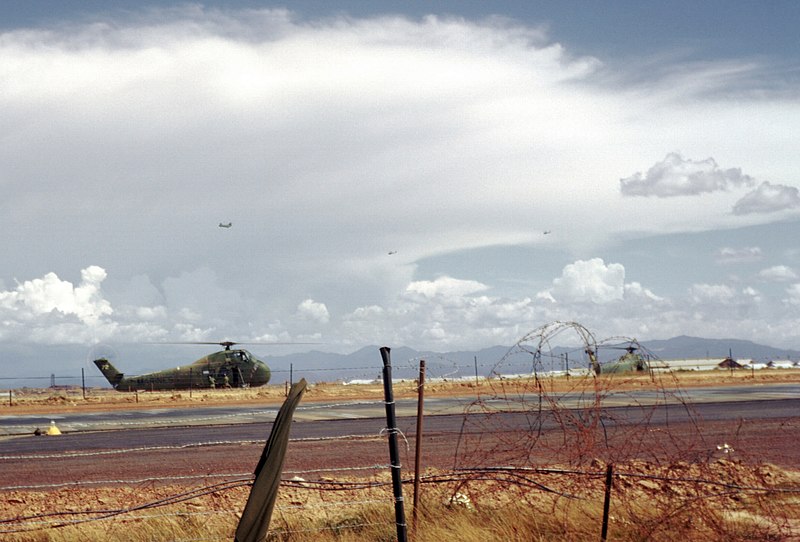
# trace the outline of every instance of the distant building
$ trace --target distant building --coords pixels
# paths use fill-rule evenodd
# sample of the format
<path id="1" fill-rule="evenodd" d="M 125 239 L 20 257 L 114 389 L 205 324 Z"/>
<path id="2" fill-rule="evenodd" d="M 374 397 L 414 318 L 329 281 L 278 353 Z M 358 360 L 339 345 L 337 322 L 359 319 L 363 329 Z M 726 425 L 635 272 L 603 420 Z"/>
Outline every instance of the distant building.
<path id="1" fill-rule="evenodd" d="M 683 371 L 729 370 L 737 370 L 742 369 L 746 370 L 777 369 L 795 369 L 800 368 L 800 362 L 794 362 L 790 360 L 775 360 L 767 362 L 758 362 L 751 359 L 745 359 L 735 360 L 729 356 L 725 358 L 683 359 L 663 360 L 651 360 L 649 363 L 651 370 L 656 372 Z"/>
<path id="2" fill-rule="evenodd" d="M 662 360 L 651 360 L 649 363 L 651 370 L 660 372 L 689 371 L 702 371 L 719 369 L 724 361 L 730 358 L 702 358 L 698 359 L 684 359 Z"/>
<path id="3" fill-rule="evenodd" d="M 728 357 L 718 364 L 717 368 L 724 369 L 742 369 L 744 366 L 735 360 L 730 357 Z"/>

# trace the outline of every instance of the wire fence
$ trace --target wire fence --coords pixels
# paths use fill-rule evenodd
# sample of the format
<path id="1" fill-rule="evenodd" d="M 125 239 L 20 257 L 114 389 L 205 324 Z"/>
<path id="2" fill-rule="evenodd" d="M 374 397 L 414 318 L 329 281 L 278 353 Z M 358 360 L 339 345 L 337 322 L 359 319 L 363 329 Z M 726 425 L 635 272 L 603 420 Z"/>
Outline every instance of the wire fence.
<path id="1" fill-rule="evenodd" d="M 161 535 L 156 540 L 230 540 L 230 534 L 203 530 L 202 525 L 235 524 L 253 477 L 251 472 L 231 471 L 149 477 L 64 481 L 52 483 L 1 485 L 0 490 L 7 503 L 26 500 L 35 494 L 50 495 L 52 503 L 59 503 L 62 494 L 71 494 L 74 500 L 61 506 L 49 506 L 46 512 L 22 513 L 0 519 L 0 534 L 6 536 L 91 525 L 136 525 L 145 530 L 148 524 L 162 530 L 165 521 L 191 525 L 201 534 L 196 537 Z M 665 514 L 688 506 L 694 516 L 714 510 L 724 500 L 760 499 L 759 510 L 773 519 L 769 530 L 791 529 L 792 510 L 781 510 L 765 499 L 800 494 L 800 485 L 764 466 L 750 468 L 724 459 L 736 451 L 717 450 L 714 460 L 698 464 L 672 463 L 658 469 L 653 462 L 627 462 L 614 472 L 617 509 L 633 508 L 642 493 Z M 391 501 L 391 483 L 388 476 L 389 465 L 381 463 L 307 469 L 285 469 L 280 500 L 276 508 L 273 532 L 278 539 L 296 539 L 301 536 L 318 537 L 326 533 L 377 531 L 389 534 L 394 526 L 389 508 Z M 423 491 L 452 507 L 473 508 L 496 500 L 499 493 L 519 492 L 516 497 L 541 505 L 542 494 L 569 503 L 599 502 L 605 465 L 595 460 L 586 468 L 566 468 L 500 465 L 492 464 L 429 471 L 421 477 Z M 149 452 L 161 452 L 205 454 L 216 448 L 258 447 L 258 440 L 233 441 L 199 441 L 180 446 L 158 446 L 44 454 L 33 453 L 0 456 L 0 463 L 15 469 L 24 464 L 38 465 L 48 461 L 62 462 L 65 469 L 70 461 L 103 460 L 110 455 L 133 459 Z M 108 498 L 97 498 L 97 491 L 123 487 L 130 491 L 123 506 L 91 506 L 91 502 L 108 502 Z M 380 436 L 367 437 L 344 435 L 330 439 L 340 455 L 347 455 L 356 444 L 366 439 L 382 440 Z M 508 437 L 508 432 L 499 428 L 481 435 L 488 441 Z M 321 439 L 292 439 L 294 447 Z M 87 505 L 75 508 L 74 497 L 76 492 Z M 381 510 L 378 515 L 364 515 L 365 508 Z M 407 474 L 403 482 L 408 489 L 412 482 Z M 454 436 L 463 438 L 467 432 L 461 431 Z"/>
<path id="2" fill-rule="evenodd" d="M 449 425 L 432 423 L 437 406 L 425 412 L 429 429 L 418 435 L 414 427 L 402 427 L 402 465 L 415 464 L 412 440 L 422 439 L 423 470 L 419 473 L 421 514 L 414 538 L 421 541 L 442 539 L 441 524 L 472 520 L 472 529 L 493 527 L 494 539 L 527 540 L 537 531 L 543 539 L 596 540 L 609 524 L 619 540 L 715 539 L 736 540 L 789 540 L 800 535 L 800 476 L 788 467 L 797 466 L 795 445 L 800 423 L 798 415 L 753 422 L 734 417 L 705 420 L 671 375 L 641 374 L 599 378 L 589 373 L 558 381 L 544 377 L 540 362 L 554 334 L 575 329 L 564 325 L 527 336 L 517 345 L 531 365 L 524 378 L 487 380 L 459 415 L 448 417 Z M 230 540 L 253 480 L 247 466 L 255 463 L 263 439 L 197 440 L 176 445 L 141 446 L 35 453 L 3 453 L 0 446 L 0 466 L 7 472 L 41 474 L 25 482 L 0 484 L 4 513 L 0 520 L 0 537 L 19 541 L 31 533 L 78 528 L 119 540 Z M 366 540 L 391 540 L 395 526 L 391 510 L 393 497 L 385 427 L 371 432 L 292 439 L 270 534 L 272 540 L 333 540 L 343 535 Z M 87 465 L 111 462 L 125 476 L 96 475 Z M 512 510 L 515 531 L 496 524 L 505 509 Z M 501 360 L 492 367 L 494 374 L 509 373 L 514 367 Z M 578 330 L 582 349 L 595 345 L 591 335 Z M 408 492 L 414 481 L 404 466 L 403 485 Z M 143 538 L 125 538 L 133 525 Z M 557 523 L 557 527 L 543 527 L 544 517 Z M 381 401 L 365 400 L 363 404 L 384 405 Z"/>
<path id="3" fill-rule="evenodd" d="M 464 355 L 460 357 L 432 353 L 393 362 L 393 373 L 396 379 L 415 379 L 417 374 L 419 360 L 425 358 L 430 379 L 437 380 L 480 378 L 490 378 L 503 374 L 514 375 L 531 371 L 533 366 L 533 357 L 527 353 L 513 350 L 505 357 L 501 366 L 494 360 L 482 360 L 476 355 Z M 273 381 L 286 381 L 290 383 L 301 376 L 309 382 L 381 382 L 381 370 L 374 365 L 356 365 L 334 366 L 306 365 L 290 363 L 288 367 L 271 366 L 270 370 L 273 376 Z M 0 376 L 0 385 L 11 386 L 29 382 L 37 387 L 44 383 L 48 383 L 50 387 L 71 386 L 79 386 L 84 382 L 94 386 L 98 385 L 105 386 L 108 381 L 93 367 L 88 367 L 86 371 L 81 370 L 81 374 L 61 374 Z M 540 364 L 548 371 L 559 372 L 569 369 L 576 373 L 589 368 L 589 358 L 580 347 L 570 349 L 562 349 L 556 354 L 552 353 L 544 355 L 540 360 Z"/>
<path id="4" fill-rule="evenodd" d="M 56 510 L 18 515 L 0 519 L 0 534 L 8 535 L 118 521 L 131 525 L 140 525 L 155 522 L 162 528 L 164 520 L 184 522 L 198 520 L 203 523 L 222 521 L 234 526 L 240 508 L 231 506 L 231 500 L 240 500 L 254 480 L 251 474 L 231 472 L 190 476 L 147 479 L 125 479 L 28 486 L 4 486 L 0 490 L 9 501 L 22 490 L 48 491 L 67 487 L 80 490 L 91 484 L 142 488 L 154 482 L 167 483 L 166 490 L 172 490 L 174 482 L 198 482 L 194 486 L 150 500 L 144 499 L 118 507 L 85 507 L 79 510 Z M 303 534 L 318 536 L 327 531 L 335 532 L 377 529 L 386 532 L 394 528 L 387 508 L 391 498 L 390 481 L 379 474 L 387 469 L 388 465 L 365 465 L 353 467 L 286 471 L 282 483 L 282 492 L 289 494 L 276 506 L 277 525 L 272 532 L 286 539 Z M 442 471 L 423 475 L 422 485 L 437 487 L 436 495 L 449 495 L 448 506 L 470 509 L 488 500 L 498 491 L 521 490 L 526 501 L 532 501 L 532 495 L 548 494 L 562 500 L 584 502 L 598 499 L 598 482 L 605 476 L 605 470 L 492 466 Z M 668 503 L 661 503 L 663 510 L 674 511 L 691 503 L 694 515 L 718 504 L 721 498 L 734 496 L 738 499 L 780 495 L 800 496 L 800 487 L 782 487 L 783 480 L 763 485 L 740 483 L 735 476 L 728 481 L 720 479 L 719 466 L 710 466 L 703 471 L 712 476 L 677 476 L 668 468 L 663 475 L 619 470 L 614 471 L 615 490 L 624 493 L 651 492 L 650 500 L 666 493 Z M 364 508 L 375 507 L 384 510 L 384 521 L 360 521 Z M 229 534 L 206 534 L 196 538 L 157 538 L 161 540 L 230 540 Z M 619 496 L 620 508 L 638 500 L 629 496 Z M 769 510 L 773 520 L 780 519 L 774 508 L 761 506 L 760 511 Z M 791 520 L 784 516 L 782 522 L 774 523 L 768 528 L 772 531 Z M 136 454 L 138 448 L 118 452 Z M 412 483 L 408 477 L 403 481 L 407 487 Z M 361 475 L 355 481 L 351 477 L 355 472 Z M 672 491 L 664 492 L 658 487 L 669 487 Z M 318 521 L 319 516 L 327 518 L 327 523 Z M 33 455 L 26 459 L 33 461 L 40 459 Z M 209 477 L 221 479 L 209 484 Z"/>

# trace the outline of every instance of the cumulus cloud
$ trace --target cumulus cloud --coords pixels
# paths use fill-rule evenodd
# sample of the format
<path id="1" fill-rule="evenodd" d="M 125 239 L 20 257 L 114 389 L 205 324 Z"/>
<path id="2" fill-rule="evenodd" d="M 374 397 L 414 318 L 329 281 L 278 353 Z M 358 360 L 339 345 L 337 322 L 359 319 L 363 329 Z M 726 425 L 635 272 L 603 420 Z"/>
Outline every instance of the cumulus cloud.
<path id="1" fill-rule="evenodd" d="M 579 260 L 564 267 L 561 277 L 554 279 L 551 294 L 558 301 L 589 302 L 603 304 L 623 299 L 625 290 L 625 271 L 624 266 L 618 263 L 605 264 L 601 258 L 594 258 L 590 260 Z"/>
<path id="2" fill-rule="evenodd" d="M 774 282 L 780 282 L 796 280 L 798 277 L 797 273 L 790 267 L 783 265 L 776 265 L 759 271 L 758 276 L 763 280 Z"/>
<path id="3" fill-rule="evenodd" d="M 420 296 L 427 298 L 441 297 L 448 298 L 464 296 L 487 290 L 488 286 L 476 281 L 458 279 L 447 276 L 443 276 L 431 281 L 417 281 L 410 283 L 406 289 L 408 294 L 415 297 Z"/>
<path id="4" fill-rule="evenodd" d="M 794 136 L 800 113 L 796 103 L 764 93 L 749 99 L 741 81 L 756 81 L 759 67 L 751 62 L 666 67 L 681 79 L 612 78 L 600 59 L 576 55 L 538 29 L 508 20 L 393 16 L 302 19 L 285 10 L 214 10 L 189 6 L 100 21 L 64 22 L 52 28 L 5 29 L 0 44 L 0 124 L 3 128 L 0 228 L 11 234 L 4 237 L 1 285 L 29 269 L 28 279 L 50 269 L 79 269 L 98 261 L 114 275 L 107 280 L 92 270 L 74 287 L 54 274 L 0 289 L 3 337 L 36 336 L 103 337 L 190 340 L 268 338 L 288 342 L 325 324 L 331 348 L 390 342 L 420 346 L 421 337 L 442 348 L 510 342 L 547 320 L 595 318 L 621 332 L 631 325 L 660 330 L 659 312 L 645 309 L 670 304 L 638 282 L 626 283 L 624 266 L 591 259 L 569 265 L 548 291 L 533 295 L 523 287 L 499 295 L 488 279 L 474 280 L 468 262 L 416 275 L 419 262 L 480 248 L 549 243 L 573 254 L 585 254 L 623 232 L 659 233 L 725 227 L 742 218 L 708 207 L 704 198 L 677 199 L 669 196 L 731 190 L 752 184 L 753 178 L 708 159 L 696 162 L 674 153 L 645 173 L 603 184 L 652 161 L 664 141 L 699 156 L 709 156 L 708 142 L 719 142 L 727 156 L 747 156 L 749 166 L 781 179 L 794 171 Z M 750 221 L 770 221 L 769 212 L 748 212 Z M 743 92 L 737 101 L 717 99 L 732 89 Z M 235 227 L 221 231 L 216 224 L 230 219 Z M 499 258 L 497 268 L 518 263 Z M 622 199 L 622 194 L 657 198 Z"/>
<path id="5" fill-rule="evenodd" d="M 774 185 L 765 181 L 758 186 L 758 188 L 748 193 L 735 203 L 733 209 L 733 213 L 737 215 L 742 215 L 754 213 L 771 213 L 793 208 L 800 207 L 800 191 L 798 188 L 779 184 Z"/>
<path id="6" fill-rule="evenodd" d="M 324 303 L 317 302 L 311 299 L 306 299 L 297 306 L 297 315 L 303 319 L 322 324 L 327 324 L 330 320 L 330 315 L 328 309 Z"/>
<path id="7" fill-rule="evenodd" d="M 342 318 L 342 333 L 362 344 L 390 343 L 409 344 L 411 340 L 425 348 L 443 349 L 449 344 L 457 344 L 471 347 L 483 344 L 512 344 L 530 327 L 534 326 L 538 310 L 531 298 L 507 299 L 496 296 L 484 295 L 489 286 L 477 281 L 459 279 L 448 276 L 441 276 L 434 280 L 414 281 L 384 306 L 371 305 L 357 308 Z"/>
<path id="8" fill-rule="evenodd" d="M 691 285 L 688 292 L 688 299 L 687 316 L 691 315 L 691 321 L 704 320 L 702 326 L 724 329 L 726 318 L 732 327 L 752 325 L 753 318 L 759 318 L 763 310 L 764 297 L 758 290 L 750 286 L 741 287 L 736 285 L 721 283 L 710 284 L 704 283 Z"/>
<path id="9" fill-rule="evenodd" d="M 68 281 L 61 280 L 55 273 L 48 273 L 43 277 L 18 283 L 14 290 L 0 292 L 0 308 L 6 316 L 23 320 L 33 320 L 44 315 L 57 313 L 61 317 L 74 317 L 86 325 L 96 324 L 101 318 L 112 314 L 113 310 L 109 302 L 102 295 L 101 284 L 106 277 L 105 270 L 97 266 L 91 266 L 81 270 L 81 281 L 76 287 Z"/>
<path id="10" fill-rule="evenodd" d="M 796 306 L 800 305 L 800 283 L 795 283 L 788 287 L 786 291 L 787 295 L 786 302 L 791 305 Z"/>
<path id="11" fill-rule="evenodd" d="M 762 251 L 760 247 L 744 247 L 740 248 L 726 247 L 722 247 L 716 251 L 714 255 L 717 263 L 724 264 L 751 262 L 762 260 Z"/>
<path id="12" fill-rule="evenodd" d="M 690 296 L 691 300 L 694 304 L 701 305 L 705 303 L 722 304 L 729 304 L 736 299 L 737 293 L 735 289 L 729 285 L 723 284 L 695 284 L 690 287 Z"/>
<path id="13" fill-rule="evenodd" d="M 336 350 L 352 350 L 370 344 L 390 344 L 442 350 L 513 344 L 530 331 L 549 321 L 579 321 L 602 336 L 620 335 L 639 336 L 687 333 L 679 324 L 693 321 L 693 331 L 715 334 L 730 328 L 732 315 L 742 318 L 757 313 L 765 298 L 755 287 L 720 283 L 694 284 L 682 299 L 662 298 L 638 282 L 625 282 L 625 266 L 596 258 L 567 264 L 560 275 L 552 280 L 552 288 L 534 297 L 503 297 L 490 295 L 490 284 L 443 275 L 433 280 L 412 281 L 383 304 L 364 305 L 348 312 L 333 312 L 323 303 L 307 298 L 298 303 L 292 318 L 255 325 L 248 336 L 241 336 L 242 328 L 225 330 L 210 324 L 201 305 L 193 309 L 183 296 L 167 295 L 178 304 L 149 306 L 126 305 L 124 310 L 112 310 L 99 287 L 106 274 L 101 268 L 88 268 L 75 288 L 53 274 L 20 283 L 16 289 L 0 292 L 0 337 L 50 343 L 90 343 L 99 340 L 199 341 L 218 340 L 221 333 L 239 340 L 279 342 L 319 341 Z M 800 284 L 788 287 L 783 305 L 792 308 L 800 303 Z M 202 272 L 186 277 L 189 285 L 213 285 L 213 277 Z M 763 277 L 791 277 L 791 273 L 781 265 L 766 269 Z M 751 320 L 742 320 L 741 325 L 755 325 Z"/>
<path id="14" fill-rule="evenodd" d="M 638 298 L 649 301 L 661 302 L 665 300 L 664 298 L 655 294 L 649 289 L 644 287 L 638 282 L 632 282 L 625 285 L 625 296 L 627 299 Z"/>
<path id="15" fill-rule="evenodd" d="M 697 161 L 685 159 L 678 153 L 669 153 L 663 161 L 654 164 L 645 174 L 638 172 L 629 177 L 620 180 L 620 191 L 625 196 L 655 196 L 661 198 L 680 196 L 688 196 L 727 190 L 743 186 L 750 186 L 756 182 L 753 178 L 742 173 L 740 168 L 721 169 L 713 158 Z"/>

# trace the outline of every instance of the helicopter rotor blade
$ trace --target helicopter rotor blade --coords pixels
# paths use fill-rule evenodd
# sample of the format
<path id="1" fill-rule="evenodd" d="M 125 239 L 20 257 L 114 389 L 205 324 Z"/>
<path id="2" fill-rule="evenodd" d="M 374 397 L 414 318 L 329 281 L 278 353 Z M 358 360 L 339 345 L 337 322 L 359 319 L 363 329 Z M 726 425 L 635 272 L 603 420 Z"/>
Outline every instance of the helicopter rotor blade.
<path id="1" fill-rule="evenodd" d="M 176 342 L 162 342 L 152 343 L 150 344 L 173 345 L 217 345 L 229 350 L 234 346 L 239 345 L 262 345 L 266 346 L 275 345 L 310 345 L 323 344 L 316 342 L 245 342 L 223 341 L 178 341 Z"/>

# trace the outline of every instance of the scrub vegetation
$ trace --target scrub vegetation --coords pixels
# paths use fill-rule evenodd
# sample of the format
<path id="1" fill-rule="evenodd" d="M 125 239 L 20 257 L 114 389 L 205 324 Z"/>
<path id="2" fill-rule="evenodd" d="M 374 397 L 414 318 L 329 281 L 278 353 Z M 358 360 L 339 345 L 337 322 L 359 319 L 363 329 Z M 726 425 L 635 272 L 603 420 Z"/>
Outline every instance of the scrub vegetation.
<path id="1" fill-rule="evenodd" d="M 640 461 L 617 466 L 610 501 L 608 539 L 619 541 L 697 541 L 716 540 L 743 541 L 797 540 L 800 534 L 800 473 L 765 465 L 754 468 L 721 458 L 705 465 L 677 464 L 660 468 Z M 482 541 L 599 541 L 603 516 L 604 472 L 591 466 L 584 472 L 562 469 L 454 472 L 426 472 L 420 492 L 416 523 L 410 503 L 406 510 L 410 541 L 429 542 L 445 540 Z M 14 542 L 75 542 L 89 540 L 113 540 L 124 542 L 199 540 L 231 540 L 248 490 L 246 484 L 216 492 L 203 493 L 180 503 L 114 514 L 142 491 L 147 491 L 154 503 L 185 492 L 185 488 L 167 486 L 144 488 L 97 488 L 82 492 L 80 503 L 66 490 L 46 496 L 19 491 L 2 495 L 7 517 L 11 511 L 57 525 L 87 518 L 78 511 L 92 508 L 96 517 L 104 514 L 109 517 L 63 527 L 4 534 L 2 539 Z M 320 541 L 395 541 L 396 528 L 388 481 L 380 476 L 367 479 L 352 478 L 321 485 L 294 480 L 284 483 L 272 522 L 270 540 L 303 542 Z M 56 508 L 73 510 L 53 517 L 46 512 Z M 351 484 L 361 485 L 361 490 L 344 490 Z"/>

